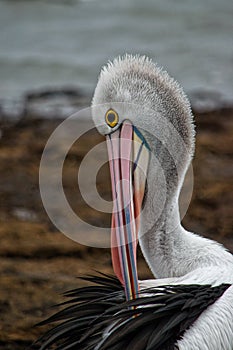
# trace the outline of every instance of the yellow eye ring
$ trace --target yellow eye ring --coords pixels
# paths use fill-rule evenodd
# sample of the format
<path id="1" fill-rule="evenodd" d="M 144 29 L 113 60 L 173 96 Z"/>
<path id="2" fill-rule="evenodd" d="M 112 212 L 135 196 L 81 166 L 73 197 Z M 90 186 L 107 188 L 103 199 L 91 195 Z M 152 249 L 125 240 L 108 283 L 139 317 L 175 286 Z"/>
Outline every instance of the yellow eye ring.
<path id="1" fill-rule="evenodd" d="M 112 109 L 110 109 L 106 112 L 105 117 L 106 123 L 112 128 L 114 128 L 118 123 L 119 119 L 118 114 Z"/>

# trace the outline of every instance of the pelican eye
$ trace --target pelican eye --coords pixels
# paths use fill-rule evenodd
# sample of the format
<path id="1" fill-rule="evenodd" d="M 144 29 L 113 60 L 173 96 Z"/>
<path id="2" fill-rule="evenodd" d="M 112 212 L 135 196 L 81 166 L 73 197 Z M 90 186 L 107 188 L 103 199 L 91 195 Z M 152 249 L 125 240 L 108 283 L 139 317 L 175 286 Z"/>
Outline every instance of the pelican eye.
<path id="1" fill-rule="evenodd" d="M 107 124 L 112 128 L 114 128 L 117 124 L 119 120 L 118 114 L 112 109 L 110 109 L 106 112 L 105 119 Z"/>

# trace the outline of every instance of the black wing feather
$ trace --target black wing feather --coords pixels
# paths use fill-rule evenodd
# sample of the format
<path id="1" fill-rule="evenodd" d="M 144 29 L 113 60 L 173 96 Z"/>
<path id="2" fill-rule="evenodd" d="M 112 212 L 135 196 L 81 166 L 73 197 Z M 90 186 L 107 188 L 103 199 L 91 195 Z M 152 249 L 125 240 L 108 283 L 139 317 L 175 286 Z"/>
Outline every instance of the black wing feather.
<path id="1" fill-rule="evenodd" d="M 215 302 L 226 290 L 230 285 L 225 284 L 215 287 L 208 285 L 189 285 L 165 286 L 143 290 L 140 298 L 125 302 L 124 290 L 116 277 L 103 274 L 95 276 L 81 277 L 85 281 L 94 283 L 96 285 L 71 290 L 64 294 L 69 300 L 61 304 L 66 307 L 38 325 L 44 325 L 50 323 L 60 322 L 40 337 L 36 343 L 41 345 L 40 350 L 54 349 L 59 350 L 131 350 L 169 350 L 178 349 L 176 343 L 207 307 Z"/>

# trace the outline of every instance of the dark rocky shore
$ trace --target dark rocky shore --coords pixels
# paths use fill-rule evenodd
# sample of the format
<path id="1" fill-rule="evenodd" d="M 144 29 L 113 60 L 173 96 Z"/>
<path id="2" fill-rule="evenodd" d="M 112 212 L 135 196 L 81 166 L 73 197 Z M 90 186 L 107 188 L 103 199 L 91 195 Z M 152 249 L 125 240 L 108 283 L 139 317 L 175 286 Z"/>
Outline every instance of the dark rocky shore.
<path id="1" fill-rule="evenodd" d="M 1 321 L 0 326 L 0 349 L 18 350 L 27 348 L 45 329 L 32 326 L 52 314 L 51 306 L 58 303 L 62 300 L 61 292 L 79 286 L 82 282 L 75 278 L 80 275 L 90 273 L 96 269 L 108 273 L 112 273 L 110 253 L 109 249 L 98 249 L 80 245 L 68 239 L 51 224 L 43 208 L 40 198 L 38 183 L 38 170 L 41 156 L 45 143 L 52 132 L 61 120 L 44 118 L 36 112 L 35 95 L 27 98 L 34 103 L 34 113 L 32 107 L 22 110 L 21 118 L 11 125 L 7 119 L 2 118 L 0 146 L 0 162 L 1 174 L 0 189 L 1 193 L 0 216 L 1 220 L 0 233 L 0 304 Z M 194 111 L 195 115 L 197 136 L 196 151 L 193 163 L 194 171 L 194 191 L 190 207 L 183 221 L 184 226 L 189 230 L 197 232 L 225 244 L 227 248 L 233 251 L 233 239 L 232 235 L 233 219 L 232 215 L 233 199 L 232 189 L 233 185 L 233 108 L 223 108 L 218 110 L 200 113 Z M 65 169 L 65 185 L 67 197 L 83 217 L 90 215 L 86 206 L 76 199 L 74 188 L 77 168 L 83 156 L 90 147 L 90 134 L 82 139 L 82 147 L 73 146 L 66 160 Z M 101 171 L 99 181 L 100 191 L 106 198 L 110 196 L 109 174 Z M 140 278 L 147 278 L 151 276 L 141 255 L 139 253 L 139 268 Z M 104 216 L 92 211 L 91 216 L 107 225 L 110 219 L 108 215 Z M 89 99 L 77 94 L 76 98 L 80 107 Z M 92 131 L 92 143 L 101 141 L 101 137 Z"/>

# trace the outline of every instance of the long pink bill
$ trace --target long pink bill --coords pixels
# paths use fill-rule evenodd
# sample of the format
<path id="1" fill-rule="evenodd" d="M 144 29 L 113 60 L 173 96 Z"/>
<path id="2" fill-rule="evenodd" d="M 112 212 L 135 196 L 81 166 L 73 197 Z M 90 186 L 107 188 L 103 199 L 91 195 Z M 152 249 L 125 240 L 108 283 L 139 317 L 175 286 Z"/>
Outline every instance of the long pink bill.
<path id="1" fill-rule="evenodd" d="M 125 288 L 126 299 L 129 300 L 138 297 L 139 290 L 136 257 L 138 238 L 138 232 L 140 224 L 140 213 L 145 190 L 146 176 L 149 159 L 149 149 L 142 135 L 129 121 L 125 121 L 120 128 L 112 134 L 107 136 L 107 142 L 110 168 L 112 188 L 113 206 L 111 237 L 112 262 L 115 273 Z"/>

